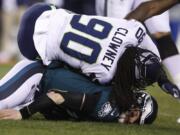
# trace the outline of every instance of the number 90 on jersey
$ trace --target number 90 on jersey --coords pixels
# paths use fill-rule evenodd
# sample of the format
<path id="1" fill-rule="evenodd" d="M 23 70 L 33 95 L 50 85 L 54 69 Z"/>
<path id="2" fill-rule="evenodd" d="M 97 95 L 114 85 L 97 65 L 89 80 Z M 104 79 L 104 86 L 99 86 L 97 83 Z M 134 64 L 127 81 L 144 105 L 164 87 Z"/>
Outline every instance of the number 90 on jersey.
<path id="1" fill-rule="evenodd" d="M 96 62 L 98 56 L 101 50 L 101 46 L 100 43 L 97 42 L 89 39 L 81 34 L 81 35 L 77 33 L 69 31 L 64 36 L 61 43 L 60 48 L 66 53 L 71 56 L 84 61 L 91 64 Z M 81 32 L 89 35 L 99 39 L 103 39 L 107 38 L 112 28 L 112 26 L 110 23 L 94 18 L 90 19 L 87 25 L 80 23 L 81 15 L 74 15 L 70 23 L 70 24 L 74 30 L 75 29 Z M 96 27 L 98 25 L 102 27 L 102 30 L 99 31 Z"/>

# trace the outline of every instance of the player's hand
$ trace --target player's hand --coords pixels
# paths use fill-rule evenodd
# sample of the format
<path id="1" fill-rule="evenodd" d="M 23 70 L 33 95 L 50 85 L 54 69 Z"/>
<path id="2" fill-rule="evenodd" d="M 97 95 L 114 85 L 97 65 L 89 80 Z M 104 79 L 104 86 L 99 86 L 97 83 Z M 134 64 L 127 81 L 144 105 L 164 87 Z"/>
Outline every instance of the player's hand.
<path id="1" fill-rule="evenodd" d="M 166 92 L 170 94 L 174 97 L 180 99 L 180 90 L 177 86 L 170 82 L 165 82 L 167 83 L 162 84 L 160 87 Z"/>
<path id="2" fill-rule="evenodd" d="M 4 110 L 0 110 L 0 120 L 21 120 L 22 118 L 21 114 L 18 110 L 12 109 L 2 109 Z"/>

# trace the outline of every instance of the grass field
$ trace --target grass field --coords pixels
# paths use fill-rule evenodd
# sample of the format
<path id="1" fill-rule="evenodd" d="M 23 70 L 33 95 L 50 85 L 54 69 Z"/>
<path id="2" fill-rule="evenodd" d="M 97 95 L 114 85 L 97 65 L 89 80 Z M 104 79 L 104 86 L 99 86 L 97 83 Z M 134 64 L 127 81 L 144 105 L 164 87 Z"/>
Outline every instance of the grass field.
<path id="1" fill-rule="evenodd" d="M 177 124 L 176 121 L 177 118 L 180 117 L 180 102 L 179 102 L 168 95 L 164 93 L 156 86 L 152 87 L 149 87 L 149 92 L 154 96 L 155 96 L 158 101 L 159 105 L 159 110 L 158 117 L 155 123 L 151 125 L 137 126 L 139 125 L 122 125 L 115 123 L 107 123 L 85 122 L 78 122 L 62 121 L 54 122 L 50 121 L 46 121 L 39 115 L 38 114 L 29 120 L 23 121 L 0 121 L 0 135 L 180 135 L 180 124 Z M 1 65 L 0 68 L 0 77 L 1 77 L 9 70 L 11 66 L 9 65 Z"/>

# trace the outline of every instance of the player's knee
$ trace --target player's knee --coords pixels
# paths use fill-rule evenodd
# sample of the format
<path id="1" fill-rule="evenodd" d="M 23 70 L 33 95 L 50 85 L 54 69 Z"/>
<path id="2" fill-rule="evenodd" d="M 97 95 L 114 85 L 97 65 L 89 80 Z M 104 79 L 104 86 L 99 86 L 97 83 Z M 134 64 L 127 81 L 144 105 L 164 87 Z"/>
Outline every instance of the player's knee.
<path id="1" fill-rule="evenodd" d="M 61 94 L 59 93 L 57 93 L 53 91 L 49 92 L 48 91 L 47 95 L 54 103 L 58 105 L 62 104 L 65 100 Z"/>

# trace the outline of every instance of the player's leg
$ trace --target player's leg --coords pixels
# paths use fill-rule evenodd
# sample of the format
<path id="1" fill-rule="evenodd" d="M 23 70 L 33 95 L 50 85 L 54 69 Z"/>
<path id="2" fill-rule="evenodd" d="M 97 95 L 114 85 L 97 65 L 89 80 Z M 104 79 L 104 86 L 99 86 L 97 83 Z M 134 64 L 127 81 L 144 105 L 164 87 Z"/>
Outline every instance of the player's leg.
<path id="1" fill-rule="evenodd" d="M 158 30 L 163 32 L 156 32 L 153 34 L 156 41 L 158 50 L 159 50 L 162 61 L 163 66 L 166 68 L 170 75 L 173 80 L 173 81 L 180 89 L 180 63 L 176 61 L 180 61 L 180 55 L 176 46 L 172 38 L 170 33 L 167 28 L 164 28 L 165 32 L 162 31 L 164 30 Z M 159 23 L 159 25 L 163 25 L 164 23 L 164 21 L 163 22 L 163 24 L 160 20 L 166 20 L 169 22 L 168 19 L 163 19 L 163 15 L 162 17 L 152 18 L 157 21 L 153 21 Z M 165 25 L 166 27 L 168 26 L 166 25 Z M 158 29 L 157 27 L 156 30 Z"/>
<path id="2" fill-rule="evenodd" d="M 180 64 L 176 61 L 180 61 L 180 56 L 178 52 L 177 48 L 171 36 L 170 30 L 171 31 L 169 23 L 169 12 L 167 11 L 162 14 L 157 16 L 155 16 L 145 21 L 145 24 L 147 28 L 155 40 L 156 44 L 157 42 L 157 47 L 161 57 L 162 61 L 163 64 L 171 76 L 173 80 L 173 81 L 180 89 Z M 134 9 L 135 8 L 143 2 L 148 1 L 146 0 L 136 0 L 134 5 Z"/>
<path id="3" fill-rule="evenodd" d="M 180 62 L 179 64 L 180 59 L 180 55 L 174 55 L 170 57 L 169 57 L 164 60 L 163 59 L 163 64 L 167 69 L 172 78 L 174 83 L 178 86 L 179 89 L 180 87 Z"/>
<path id="4" fill-rule="evenodd" d="M 37 62 L 26 60 L 22 60 L 13 67 L 0 81 L 0 109 L 11 108 L 21 104 L 24 102 L 30 102 L 27 100 L 32 100 L 33 95 L 40 81 L 42 76 L 45 69 L 41 62 Z"/>

